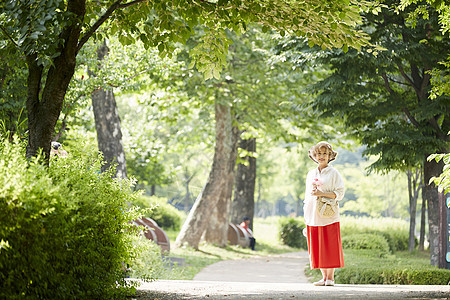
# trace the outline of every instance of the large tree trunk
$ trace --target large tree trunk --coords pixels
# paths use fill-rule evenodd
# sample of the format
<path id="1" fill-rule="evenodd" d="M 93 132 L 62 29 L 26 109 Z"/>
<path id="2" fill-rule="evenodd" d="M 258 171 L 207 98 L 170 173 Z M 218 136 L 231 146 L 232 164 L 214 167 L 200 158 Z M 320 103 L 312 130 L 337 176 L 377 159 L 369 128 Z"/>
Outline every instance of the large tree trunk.
<path id="1" fill-rule="evenodd" d="M 423 193 L 427 202 L 428 212 L 429 233 L 430 249 L 430 255 L 431 265 L 438 266 L 439 264 L 440 256 L 446 255 L 442 251 L 441 247 L 442 243 L 440 240 L 441 235 L 439 231 L 440 231 L 440 219 L 439 194 L 438 189 L 433 183 L 429 185 L 430 178 L 441 174 L 443 167 L 442 160 L 439 164 L 434 161 L 429 162 L 425 157 L 424 168 L 424 184 Z"/>
<path id="2" fill-rule="evenodd" d="M 215 106 L 216 134 L 216 141 L 215 150 L 212 167 L 207 181 L 202 191 L 196 200 L 175 242 L 175 247 L 179 247 L 186 244 L 197 250 L 201 239 L 201 238 L 209 222 L 209 218 L 212 210 L 217 204 L 219 197 L 223 190 L 227 188 L 228 183 L 226 179 L 232 146 L 232 129 L 230 107 L 216 102 Z"/>
<path id="3" fill-rule="evenodd" d="M 65 95 L 76 66 L 76 60 L 78 40 L 81 30 L 81 22 L 75 22 L 74 16 L 73 24 L 65 29 L 60 35 L 62 40 L 60 48 L 60 55 L 53 60 L 52 64 L 49 68 L 46 76 L 44 75 L 45 69 L 38 63 L 36 54 L 28 55 L 26 58 L 29 72 L 27 82 L 27 101 L 26 105 L 28 113 L 28 142 L 26 156 L 31 157 L 36 155 L 41 148 L 47 159 L 49 159 L 51 143 L 55 127 L 61 111 Z M 71 1 L 68 7 L 68 11 L 74 15 L 82 19 L 85 13 L 85 1 Z M 46 84 L 45 85 L 42 91 L 42 84 Z"/>
<path id="4" fill-rule="evenodd" d="M 237 157 L 237 148 L 240 132 L 237 126 L 232 126 L 232 147 L 226 172 L 225 171 L 226 182 L 218 200 L 217 205 L 213 208 L 205 234 L 205 241 L 207 242 L 216 244 L 221 247 L 225 247 L 228 243 L 228 235 L 227 237 L 228 230 L 231 202 L 235 176 L 235 168 Z"/>
<path id="5" fill-rule="evenodd" d="M 231 222 L 238 225 L 243 219 L 245 217 L 250 217 L 250 222 L 249 226 L 253 231 L 253 221 L 255 206 L 254 194 L 255 192 L 256 170 L 256 158 L 252 155 L 248 155 L 243 158 L 247 163 L 246 164 L 238 163 L 235 183 L 234 198 L 231 210 Z M 251 138 L 246 140 L 241 139 L 239 145 L 240 148 L 250 153 L 256 153 L 256 138 Z"/>
<path id="6" fill-rule="evenodd" d="M 126 178 L 127 176 L 125 153 L 122 142 L 121 121 L 118 112 L 114 94 L 112 89 L 106 89 L 103 87 L 92 93 L 92 102 L 96 128 L 98 145 L 99 151 L 103 153 L 104 159 L 106 163 L 102 166 L 102 172 L 110 168 L 111 165 L 116 164 L 116 178 Z M 109 51 L 105 40 L 97 50 L 99 65 Z M 95 74 L 90 73 L 91 76 L 95 76 Z"/>

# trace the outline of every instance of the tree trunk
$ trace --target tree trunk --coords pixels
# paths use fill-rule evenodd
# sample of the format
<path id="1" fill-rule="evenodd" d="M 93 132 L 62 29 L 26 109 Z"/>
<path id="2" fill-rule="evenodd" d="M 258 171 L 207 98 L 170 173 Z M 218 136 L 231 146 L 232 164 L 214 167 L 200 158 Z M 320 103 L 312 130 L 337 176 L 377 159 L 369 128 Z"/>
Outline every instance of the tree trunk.
<path id="1" fill-rule="evenodd" d="M 427 202 L 428 212 L 429 233 L 430 247 L 430 257 L 431 265 L 438 266 L 440 257 L 445 254 L 440 252 L 442 250 L 440 246 L 442 242 L 440 240 L 441 236 L 440 232 L 440 219 L 439 196 L 438 190 L 434 183 L 429 184 L 430 178 L 434 176 L 439 176 L 442 171 L 443 167 L 442 160 L 439 164 L 432 160 L 431 162 L 427 161 L 426 155 L 424 165 L 424 184 L 423 193 Z"/>
<path id="2" fill-rule="evenodd" d="M 92 100 L 97 136 L 98 145 L 99 151 L 103 153 L 104 159 L 106 163 L 102 166 L 102 172 L 110 168 L 111 165 L 116 164 L 116 178 L 126 178 L 127 176 L 125 153 L 122 143 L 121 121 L 118 112 L 114 94 L 112 89 L 104 89 L 103 87 L 92 94 Z M 99 65 L 109 51 L 105 40 L 97 50 Z M 90 76 L 96 76 L 90 72 L 89 72 Z"/>
<path id="3" fill-rule="evenodd" d="M 418 199 L 414 199 L 412 182 L 412 173 L 409 169 L 407 172 L 408 179 L 408 183 L 409 205 L 410 218 L 409 235 L 409 243 L 408 248 L 411 253 L 415 248 L 415 237 L 416 205 L 416 200 Z"/>
<path id="4" fill-rule="evenodd" d="M 184 174 L 185 179 L 185 183 L 186 193 L 184 201 L 184 209 L 185 213 L 189 213 L 189 209 L 190 203 L 191 195 L 189 187 L 190 185 L 190 181 L 194 178 L 195 174 L 195 172 L 190 176 L 189 177 L 189 172 L 187 166 L 185 169 L 185 176 Z"/>
<path id="5" fill-rule="evenodd" d="M 216 244 L 221 247 L 225 247 L 228 243 L 228 230 L 231 202 L 235 177 L 235 168 L 237 156 L 237 148 L 240 132 L 237 126 L 232 126 L 232 147 L 229 159 L 228 168 L 225 173 L 226 178 L 226 182 L 216 205 L 211 212 L 208 225 L 206 228 L 205 237 L 205 241 L 207 242 Z"/>
<path id="6" fill-rule="evenodd" d="M 28 141 L 26 153 L 26 157 L 31 157 L 36 155 L 41 148 L 48 162 L 50 154 L 51 143 L 55 127 L 61 111 L 65 95 L 76 66 L 76 60 L 78 40 L 81 30 L 81 22 L 75 22 L 75 17 L 83 19 L 85 12 L 85 1 L 72 1 L 68 7 L 68 11 L 74 15 L 73 24 L 62 31 L 60 36 L 62 40 L 59 51 L 60 55 L 54 59 L 45 77 L 43 66 L 38 64 L 36 53 L 26 57 L 28 69 L 27 90 L 27 101 L 26 105 L 28 113 Z M 43 83 L 45 85 L 42 90 Z"/>
<path id="7" fill-rule="evenodd" d="M 155 196 L 156 192 L 156 186 L 154 183 L 152 186 L 151 184 L 150 196 Z"/>
<path id="8" fill-rule="evenodd" d="M 422 198 L 421 217 L 420 233 L 419 242 L 419 249 L 420 251 L 424 251 L 425 236 L 426 216 L 426 201 L 423 189 L 423 186 L 422 189 Z"/>
<path id="9" fill-rule="evenodd" d="M 189 181 L 186 181 L 185 183 L 186 193 L 184 201 L 184 209 L 185 213 L 187 213 L 189 212 L 190 196 L 191 198 L 190 194 L 189 185 Z"/>
<path id="10" fill-rule="evenodd" d="M 444 193 L 439 193 L 439 199 L 438 203 L 439 207 L 439 242 L 440 254 L 438 260 L 438 267 L 442 269 L 446 269 L 447 267 L 446 255 L 447 251 L 447 207 L 445 201 L 445 197 Z"/>
<path id="11" fill-rule="evenodd" d="M 237 172 L 235 182 L 234 199 L 232 203 L 231 214 L 231 222 L 235 224 L 240 224 L 245 216 L 250 217 L 250 222 L 249 226 L 253 231 L 253 221 L 255 206 L 254 193 L 255 195 L 256 167 L 256 158 L 252 155 L 248 155 L 243 158 L 248 164 L 239 163 L 237 167 Z M 240 148 L 248 152 L 252 153 L 256 152 L 256 138 L 252 138 L 247 140 L 241 139 L 239 145 Z"/>
<path id="12" fill-rule="evenodd" d="M 303 214 L 302 207 L 302 202 L 303 202 L 300 196 L 297 197 L 296 205 L 295 216 L 297 217 Z"/>
<path id="13" fill-rule="evenodd" d="M 216 134 L 216 141 L 215 150 L 212 167 L 207 181 L 202 191 L 196 200 L 175 242 L 175 247 L 179 247 L 186 244 L 197 250 L 204 231 L 209 223 L 209 217 L 213 209 L 217 204 L 220 195 L 228 183 L 226 179 L 228 166 L 232 147 L 232 131 L 230 107 L 216 102 L 215 106 Z"/>
<path id="14" fill-rule="evenodd" d="M 415 174 L 410 170 L 407 171 L 408 183 L 409 205 L 410 218 L 409 239 L 409 244 L 408 248 L 410 252 L 414 251 L 415 247 L 415 235 L 416 219 L 417 201 L 421 185 L 422 177 L 422 169 L 416 169 Z"/>

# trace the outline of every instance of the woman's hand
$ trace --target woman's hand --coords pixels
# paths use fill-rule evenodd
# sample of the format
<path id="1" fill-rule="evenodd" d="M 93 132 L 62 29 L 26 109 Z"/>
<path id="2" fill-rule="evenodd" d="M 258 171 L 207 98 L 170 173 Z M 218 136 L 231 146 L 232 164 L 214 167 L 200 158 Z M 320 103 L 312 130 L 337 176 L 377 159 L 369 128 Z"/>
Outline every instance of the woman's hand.
<path id="1" fill-rule="evenodd" d="M 312 196 L 320 197 L 324 197 L 334 199 L 336 198 L 336 194 L 333 192 L 324 192 L 319 189 L 313 189 L 311 193 Z"/>
<path id="2" fill-rule="evenodd" d="M 312 190 L 311 195 L 314 196 L 318 197 L 322 197 L 325 195 L 323 195 L 324 193 L 320 190 L 316 188 Z"/>

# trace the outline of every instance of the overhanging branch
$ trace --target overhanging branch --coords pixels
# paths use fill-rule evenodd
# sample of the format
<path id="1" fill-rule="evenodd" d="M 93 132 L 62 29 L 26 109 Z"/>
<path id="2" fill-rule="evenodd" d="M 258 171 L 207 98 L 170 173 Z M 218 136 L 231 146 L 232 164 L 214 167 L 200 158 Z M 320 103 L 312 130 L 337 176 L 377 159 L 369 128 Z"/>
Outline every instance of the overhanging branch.
<path id="1" fill-rule="evenodd" d="M 381 75 L 384 81 L 384 86 L 390 94 L 395 94 L 395 92 L 391 87 L 389 81 L 389 80 L 386 73 L 382 73 Z"/>
<path id="2" fill-rule="evenodd" d="M 93 25 L 83 36 L 80 40 L 77 47 L 77 53 L 89 39 L 102 24 L 111 16 L 113 12 L 117 9 L 125 8 L 142 2 L 149 1 L 147 0 L 137 0 L 126 3 L 121 4 L 122 0 L 116 0 L 106 11 Z"/>
<path id="3" fill-rule="evenodd" d="M 408 109 L 406 107 L 402 109 L 402 110 L 410 121 L 411 121 L 412 124 L 418 128 L 420 128 L 420 124 L 417 121 L 412 115 Z M 391 87 L 386 73 L 382 73 L 381 75 L 384 80 L 385 84 L 384 85 L 385 87 L 391 95 L 395 95 L 396 93 Z"/>
<path id="4" fill-rule="evenodd" d="M 402 66 L 398 62 L 397 66 L 401 74 L 405 79 L 406 81 L 410 83 L 410 84 L 414 89 L 417 94 L 417 95 L 421 93 L 420 92 L 418 88 L 417 88 L 412 80 L 405 72 Z"/>
<path id="5" fill-rule="evenodd" d="M 1 31 L 7 36 L 9 40 L 11 40 L 12 43 L 17 47 L 18 47 L 18 45 L 13 39 L 7 32 L 3 27 L 4 26 L 0 26 Z"/>
<path id="6" fill-rule="evenodd" d="M 94 33 L 112 14 L 119 7 L 122 0 L 118 0 L 112 4 L 106 11 L 93 25 L 83 36 L 80 40 L 77 47 L 77 53 L 84 45 Z"/>
<path id="7" fill-rule="evenodd" d="M 129 2 L 127 3 L 121 4 L 120 3 L 119 8 L 125 8 L 139 3 L 149 1 L 147 0 L 136 0 L 134 1 Z"/>
<path id="8" fill-rule="evenodd" d="M 403 108 L 402 110 L 405 114 L 407 117 L 416 128 L 420 129 L 420 125 L 417 121 L 412 115 L 408 109 L 408 108 L 404 107 L 406 108 Z"/>

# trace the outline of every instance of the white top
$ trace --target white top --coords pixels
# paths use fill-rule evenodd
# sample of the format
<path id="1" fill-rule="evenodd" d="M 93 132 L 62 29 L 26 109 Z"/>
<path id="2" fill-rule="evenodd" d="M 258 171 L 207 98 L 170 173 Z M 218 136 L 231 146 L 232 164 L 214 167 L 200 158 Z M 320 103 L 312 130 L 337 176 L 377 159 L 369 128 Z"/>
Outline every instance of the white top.
<path id="1" fill-rule="evenodd" d="M 304 204 L 304 216 L 305 224 L 311 226 L 325 226 L 340 221 L 339 212 L 339 207 L 336 214 L 330 218 L 324 218 L 319 215 L 316 209 L 316 201 L 317 197 L 311 195 L 314 180 L 317 179 L 321 182 L 319 189 L 325 192 L 334 192 L 336 196 L 336 200 L 338 201 L 343 199 L 345 189 L 343 180 L 338 171 L 331 166 L 328 166 L 320 172 L 318 168 L 312 170 L 308 172 L 306 180 L 306 188 Z"/>

